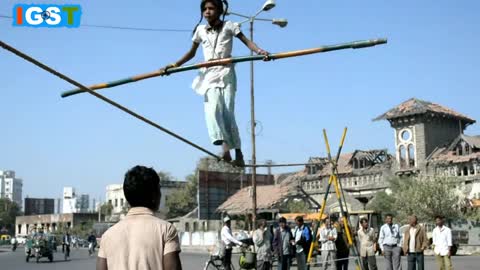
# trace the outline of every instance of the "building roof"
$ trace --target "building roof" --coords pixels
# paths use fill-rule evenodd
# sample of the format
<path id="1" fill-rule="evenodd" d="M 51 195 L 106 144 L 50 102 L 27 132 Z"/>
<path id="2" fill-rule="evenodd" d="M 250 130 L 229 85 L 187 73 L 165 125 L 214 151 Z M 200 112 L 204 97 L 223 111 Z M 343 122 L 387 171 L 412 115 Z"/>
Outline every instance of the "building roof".
<path id="1" fill-rule="evenodd" d="M 352 159 L 356 158 L 357 160 L 366 159 L 372 163 L 364 169 L 375 169 L 380 165 L 391 160 L 392 156 L 387 153 L 387 150 L 383 149 L 384 150 L 356 150 L 352 153 L 341 154 L 337 164 L 338 174 L 348 174 L 353 172 L 354 170 L 352 162 Z M 327 162 L 320 165 L 316 165 L 318 169 L 314 175 L 317 176 L 329 176 L 332 171 L 332 164 Z M 328 159 L 321 157 L 310 157 L 309 162 L 315 162 L 324 161 Z"/>
<path id="2" fill-rule="evenodd" d="M 281 182 L 283 183 L 276 185 L 271 185 L 257 186 L 256 190 L 257 196 L 257 211 L 261 212 L 264 210 L 270 210 L 278 204 L 282 203 L 285 198 L 297 194 L 297 189 L 294 178 L 296 178 L 296 174 L 292 174 Z M 217 212 L 226 212 L 233 215 L 243 214 L 252 210 L 252 191 L 251 187 L 247 187 L 240 190 L 230 197 L 217 208 Z"/>
<path id="3" fill-rule="evenodd" d="M 427 114 L 428 113 L 433 113 L 452 117 L 453 118 L 461 120 L 467 123 L 471 124 L 475 123 L 475 120 L 469 117 L 459 113 L 449 108 L 442 106 L 438 104 L 414 98 L 412 98 L 391 109 L 385 113 L 375 118 L 374 121 L 383 120 L 388 120 L 407 116 Z"/>
<path id="4" fill-rule="evenodd" d="M 433 151 L 431 155 L 427 159 L 430 161 L 436 162 L 457 163 L 463 163 L 468 162 L 472 160 L 480 160 L 480 151 L 472 151 L 466 155 L 457 155 L 456 151 L 456 147 L 460 141 L 464 141 L 473 149 L 480 149 L 480 136 L 469 136 L 461 134 L 449 144 L 438 148 Z"/>

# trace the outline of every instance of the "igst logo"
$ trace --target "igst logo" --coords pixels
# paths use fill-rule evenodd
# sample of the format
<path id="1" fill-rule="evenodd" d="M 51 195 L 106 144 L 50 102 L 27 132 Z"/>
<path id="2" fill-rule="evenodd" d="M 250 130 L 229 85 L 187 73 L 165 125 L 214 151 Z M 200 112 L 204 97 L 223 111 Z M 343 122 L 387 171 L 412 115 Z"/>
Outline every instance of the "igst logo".
<path id="1" fill-rule="evenodd" d="M 81 9 L 80 5 L 54 5 L 42 4 L 38 5 L 18 4 L 13 7 L 13 26 L 45 27 L 80 27 Z"/>

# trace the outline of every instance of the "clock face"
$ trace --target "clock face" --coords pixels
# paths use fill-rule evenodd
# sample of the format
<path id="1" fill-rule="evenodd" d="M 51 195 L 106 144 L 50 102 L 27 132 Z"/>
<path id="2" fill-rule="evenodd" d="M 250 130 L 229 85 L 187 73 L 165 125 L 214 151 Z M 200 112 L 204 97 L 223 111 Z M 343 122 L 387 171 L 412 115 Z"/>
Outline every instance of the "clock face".
<path id="1" fill-rule="evenodd" d="M 400 140 L 405 142 L 410 141 L 411 141 L 412 137 L 412 134 L 410 129 L 404 129 L 399 132 L 399 134 Z"/>

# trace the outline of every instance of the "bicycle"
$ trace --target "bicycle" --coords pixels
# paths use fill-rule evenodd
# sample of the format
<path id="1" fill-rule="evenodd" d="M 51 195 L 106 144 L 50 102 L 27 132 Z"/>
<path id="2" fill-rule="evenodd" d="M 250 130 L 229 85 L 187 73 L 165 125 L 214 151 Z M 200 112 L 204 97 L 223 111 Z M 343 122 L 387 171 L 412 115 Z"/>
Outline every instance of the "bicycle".
<path id="1" fill-rule="evenodd" d="M 241 254 L 239 261 L 240 270 L 245 270 L 256 269 L 256 262 L 255 253 L 251 252 L 251 248 L 250 248 L 253 244 L 251 237 L 251 239 L 239 240 L 245 244 L 245 246 L 240 247 L 240 252 L 235 254 Z M 204 270 L 224 270 L 226 269 L 223 264 L 223 257 L 220 253 L 221 247 L 216 246 L 208 250 L 210 254 L 209 260 L 205 264 Z M 236 270 L 231 262 L 230 267 L 231 270 Z M 245 261 L 253 261 L 253 262 L 248 263 Z M 248 260 L 246 260 L 246 257 L 249 257 Z M 251 256 L 255 256 L 252 259 Z"/>

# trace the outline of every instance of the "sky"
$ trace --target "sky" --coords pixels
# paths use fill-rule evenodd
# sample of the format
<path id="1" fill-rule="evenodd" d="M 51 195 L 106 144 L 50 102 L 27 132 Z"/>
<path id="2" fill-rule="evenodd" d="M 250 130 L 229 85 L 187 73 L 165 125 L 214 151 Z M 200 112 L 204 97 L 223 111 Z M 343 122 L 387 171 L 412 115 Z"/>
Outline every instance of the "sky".
<path id="1" fill-rule="evenodd" d="M 281 28 L 264 21 L 255 22 L 254 39 L 260 47 L 272 53 L 373 38 L 388 38 L 388 44 L 359 50 L 346 50 L 266 62 L 255 62 L 256 117 L 263 127 L 257 138 L 257 162 L 272 160 L 276 163 L 306 162 L 310 156 L 326 155 L 321 131 L 325 127 L 335 150 L 344 127 L 349 128 L 344 148 L 347 153 L 359 149 L 388 149 L 392 154 L 394 146 L 393 130 L 386 121 L 372 123 L 372 119 L 404 101 L 413 97 L 441 104 L 476 119 L 480 119 L 479 98 L 480 26 L 480 1 L 423 0 L 387 1 L 322 1 L 314 0 L 294 1 L 278 0 L 275 8 L 258 16 L 264 18 L 288 18 L 288 27 Z M 122 183 L 124 172 L 138 164 L 169 172 L 180 180 L 192 172 L 203 153 L 167 135 L 88 94 L 62 99 L 60 93 L 75 87 L 4 50 L 0 50 L 0 121 L 2 128 L 0 138 L 0 170 L 13 170 L 24 182 L 23 195 L 33 197 L 61 197 L 63 186 L 73 186 L 81 193 L 87 193 L 96 198 L 104 198 L 106 184 Z M 0 39 L 86 85 L 119 79 L 155 70 L 180 58 L 191 47 L 191 31 L 200 17 L 199 0 L 167 1 L 142 0 L 62 1 L 23 1 L 1 0 L 0 4 Z M 190 71 L 102 90 L 104 95 L 216 153 L 221 150 L 209 143 L 203 112 L 203 100 L 189 87 L 197 72 Z M 86 27 L 57 29 L 14 27 L 11 19 L 1 17 L 12 15 L 12 7 L 19 3 L 79 4 L 83 7 L 82 24 L 187 30 L 178 32 L 138 31 Z M 237 64 L 238 90 L 236 100 L 236 114 L 246 160 L 251 156 L 249 78 L 249 64 Z M 251 16 L 263 5 L 262 0 L 230 0 L 230 10 Z M 234 41 L 234 56 L 247 55 L 250 51 L 238 40 Z M 466 134 L 480 135 L 480 125 L 476 124 L 466 129 Z M 192 63 L 203 60 L 200 50 Z M 242 25 L 242 31 L 249 36 L 248 25 Z M 283 172 L 300 168 L 283 168 L 273 172 Z M 239 17 L 227 16 L 230 21 L 242 21 Z"/>

